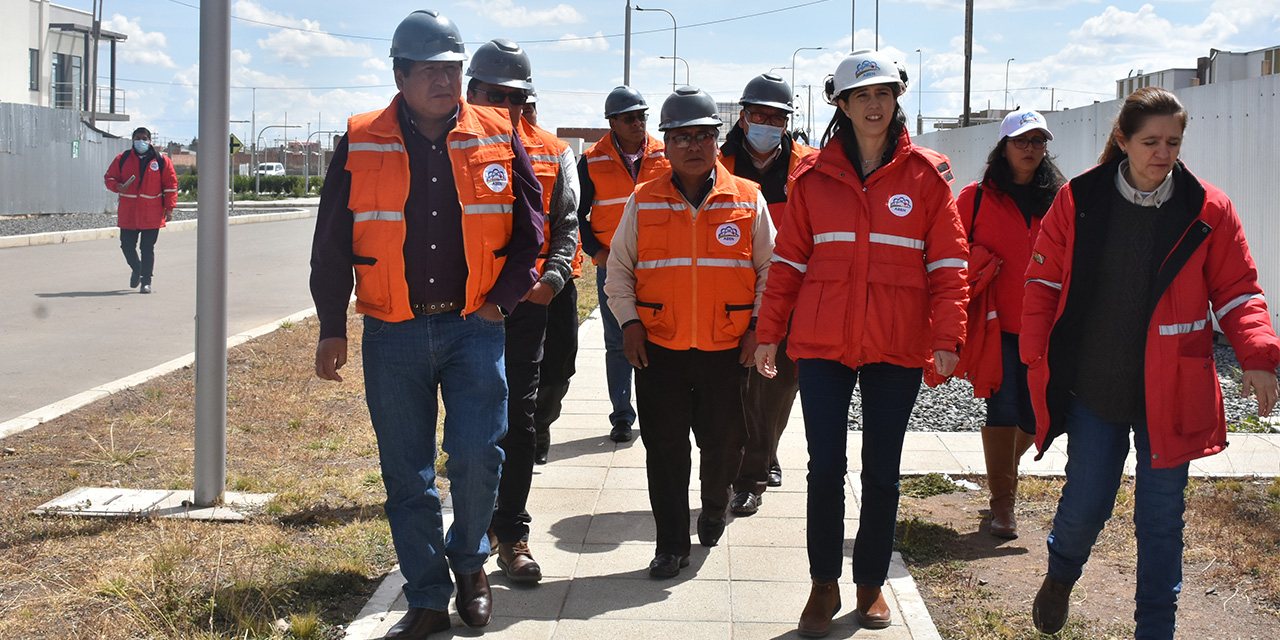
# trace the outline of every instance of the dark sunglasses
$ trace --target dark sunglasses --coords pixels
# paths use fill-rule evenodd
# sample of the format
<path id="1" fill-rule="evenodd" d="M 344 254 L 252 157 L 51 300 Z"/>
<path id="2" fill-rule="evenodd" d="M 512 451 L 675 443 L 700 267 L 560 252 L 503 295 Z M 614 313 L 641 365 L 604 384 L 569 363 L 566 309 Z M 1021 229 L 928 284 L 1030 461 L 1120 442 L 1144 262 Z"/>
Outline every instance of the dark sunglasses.
<path id="1" fill-rule="evenodd" d="M 630 125 L 639 122 L 643 123 L 647 121 L 647 113 L 643 112 L 636 113 L 635 111 L 630 113 L 613 116 L 613 118 L 625 124 Z"/>
<path id="2" fill-rule="evenodd" d="M 718 137 L 717 133 L 709 132 L 704 131 L 692 134 L 684 134 L 672 135 L 667 138 L 670 145 L 676 148 L 688 148 L 696 144 L 699 146 L 714 142 Z"/>
<path id="3" fill-rule="evenodd" d="M 506 103 L 517 106 L 523 106 L 528 100 L 528 95 L 524 92 L 519 90 L 510 92 L 498 90 L 480 90 L 490 102 L 494 105 L 498 105 Z"/>

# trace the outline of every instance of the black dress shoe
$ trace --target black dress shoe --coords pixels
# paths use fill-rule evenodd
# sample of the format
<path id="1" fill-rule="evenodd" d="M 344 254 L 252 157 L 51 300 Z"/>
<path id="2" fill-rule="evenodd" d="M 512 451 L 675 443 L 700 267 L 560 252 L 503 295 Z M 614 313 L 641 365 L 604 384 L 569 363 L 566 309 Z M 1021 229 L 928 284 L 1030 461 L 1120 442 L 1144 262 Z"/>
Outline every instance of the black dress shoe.
<path id="1" fill-rule="evenodd" d="M 736 515 L 751 515 L 757 512 L 762 501 L 762 496 L 749 491 L 743 491 L 736 493 L 730 503 L 729 510 Z"/>
<path id="2" fill-rule="evenodd" d="M 629 442 L 632 438 L 632 429 L 631 425 L 624 422 L 619 422 L 613 426 L 609 436 L 612 441 L 617 442 Z"/>
<path id="3" fill-rule="evenodd" d="M 700 544 L 705 547 L 712 547 L 716 546 L 725 529 L 725 523 L 723 518 L 715 519 L 705 516 L 699 516 L 697 523 L 697 532 Z"/>
<path id="4" fill-rule="evenodd" d="M 651 577 L 658 578 L 670 578 L 675 577 L 679 574 L 680 569 L 689 565 L 689 560 L 687 555 L 683 556 L 677 556 L 673 554 L 665 554 L 661 553 L 656 555 L 649 565 L 649 572 Z"/>
<path id="5" fill-rule="evenodd" d="M 769 470 L 767 481 L 766 483 L 768 487 L 778 487 L 782 486 L 782 469 L 774 467 Z"/>
<path id="6" fill-rule="evenodd" d="M 1035 627 L 1042 633 L 1050 635 L 1055 634 L 1062 629 L 1066 621 L 1070 605 L 1070 596 L 1074 583 L 1061 582 L 1047 575 L 1034 601 L 1032 614 Z"/>
<path id="7" fill-rule="evenodd" d="M 543 465 L 547 464 L 548 460 L 549 446 L 538 446 L 535 451 L 534 461 L 536 465 Z"/>
<path id="8" fill-rule="evenodd" d="M 486 572 L 482 569 L 471 574 L 464 575 L 454 572 L 457 589 L 455 604 L 461 619 L 468 626 L 473 628 L 486 626 L 490 620 L 492 605 L 492 597 Z"/>
<path id="9" fill-rule="evenodd" d="M 387 640 L 420 640 L 426 638 L 432 633 L 446 631 L 451 627 L 448 612 L 416 607 L 410 607 L 400 621 L 390 629 L 384 637 Z"/>
<path id="10" fill-rule="evenodd" d="M 139 286 L 141 277 L 137 271 L 133 271 L 130 278 L 129 285 L 130 290 Z"/>

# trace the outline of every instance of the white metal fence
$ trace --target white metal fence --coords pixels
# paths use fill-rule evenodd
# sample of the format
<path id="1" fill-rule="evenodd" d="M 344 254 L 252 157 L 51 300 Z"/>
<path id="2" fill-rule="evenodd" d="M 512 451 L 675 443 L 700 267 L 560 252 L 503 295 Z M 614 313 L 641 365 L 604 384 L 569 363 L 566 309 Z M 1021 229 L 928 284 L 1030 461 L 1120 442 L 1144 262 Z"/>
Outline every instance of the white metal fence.
<path id="1" fill-rule="evenodd" d="M 117 198 L 104 187 L 103 176 L 109 164 L 119 152 L 128 148 L 129 141 L 109 137 L 81 122 L 79 110 L 51 108 L 0 102 L 0 215 L 52 213 L 75 213 L 116 211 Z"/>

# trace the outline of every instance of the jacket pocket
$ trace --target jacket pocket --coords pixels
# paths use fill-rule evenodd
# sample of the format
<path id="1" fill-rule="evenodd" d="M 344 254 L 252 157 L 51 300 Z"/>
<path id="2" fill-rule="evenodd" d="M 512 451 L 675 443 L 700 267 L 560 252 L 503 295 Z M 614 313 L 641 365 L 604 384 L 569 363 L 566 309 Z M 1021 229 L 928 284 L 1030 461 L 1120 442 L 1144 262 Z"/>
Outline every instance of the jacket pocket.
<path id="1" fill-rule="evenodd" d="M 868 303 L 866 327 L 866 343 L 887 353 L 909 356 L 928 357 L 931 340 L 930 331 L 930 309 L 926 275 L 924 265 L 906 265 L 873 261 L 868 267 Z"/>
<path id="2" fill-rule="evenodd" d="M 1223 411 L 1221 393 L 1214 360 L 1210 357 L 1180 356 L 1177 360 L 1176 376 L 1174 380 L 1174 395 L 1167 399 L 1178 405 L 1174 427 L 1177 433 L 1184 436 L 1208 432 L 1218 427 Z"/>
<path id="3" fill-rule="evenodd" d="M 637 300 L 635 304 L 639 317 L 647 332 L 653 337 L 669 340 L 675 337 L 677 329 L 674 314 L 661 303 L 648 302 Z"/>
<path id="4" fill-rule="evenodd" d="M 724 303 L 718 306 L 713 338 L 717 342 L 727 342 L 739 340 L 746 332 L 750 324 L 751 315 L 754 308 L 754 303 L 750 302 L 741 304 Z"/>
<path id="5" fill-rule="evenodd" d="M 792 319 L 791 332 L 794 343 L 815 346 L 844 347 L 850 338 L 848 334 L 848 307 L 851 288 L 849 279 L 851 259 L 811 259 L 800 287 Z"/>

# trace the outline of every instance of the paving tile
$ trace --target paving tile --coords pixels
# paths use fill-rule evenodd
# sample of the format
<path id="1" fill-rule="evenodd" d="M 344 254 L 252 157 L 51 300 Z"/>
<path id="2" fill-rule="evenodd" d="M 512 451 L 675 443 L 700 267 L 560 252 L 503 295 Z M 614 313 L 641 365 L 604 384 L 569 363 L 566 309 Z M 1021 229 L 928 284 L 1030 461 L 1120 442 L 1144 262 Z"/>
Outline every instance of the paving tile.
<path id="1" fill-rule="evenodd" d="M 557 578 L 546 578 L 533 585 L 516 585 L 508 581 L 501 571 L 494 566 L 489 572 L 490 582 L 493 593 L 493 614 L 523 619 L 555 621 L 560 615 L 569 590 L 570 581 L 567 577 Z M 493 632 L 486 627 L 485 632 L 489 636 Z"/>
<path id="2" fill-rule="evenodd" d="M 531 509 L 532 519 L 529 536 L 530 544 L 542 544 L 549 543 L 571 547 L 584 543 L 592 517 L 590 513 L 562 513 L 558 514 L 546 513 Z"/>
<path id="3" fill-rule="evenodd" d="M 550 469 L 545 466 L 535 467 L 535 472 L 531 485 L 533 491 L 546 488 L 579 489 L 589 489 L 596 490 L 602 488 L 608 471 L 607 468 L 591 466 L 572 466 L 566 462 Z"/>
<path id="4" fill-rule="evenodd" d="M 482 629 L 471 629 L 456 623 L 449 633 L 431 636 L 432 640 L 437 638 L 466 637 L 499 637 L 505 640 L 550 640 L 557 629 L 558 624 L 556 620 L 520 618 L 497 614 L 505 608 L 495 600 L 495 612 L 489 624 Z"/>
<path id="5" fill-rule="evenodd" d="M 934 433 L 926 434 L 922 433 L 908 434 L 907 442 L 912 450 L 918 450 L 915 442 L 911 440 L 911 436 L 932 436 L 942 442 L 947 450 L 954 452 L 983 452 L 983 446 L 980 433 L 974 432 L 953 432 L 951 433 Z M 926 442 L 926 438 L 916 438 Z"/>
<path id="6" fill-rule="evenodd" d="M 980 450 L 978 451 L 952 451 L 951 454 L 954 458 L 957 466 L 950 470 L 939 470 L 948 473 L 977 474 L 985 474 L 985 454 Z"/>
<path id="7" fill-rule="evenodd" d="M 651 513 L 646 510 L 642 511 L 599 513 L 593 515 L 584 542 L 588 544 L 619 544 L 629 542 L 656 542 L 656 531 Z"/>
<path id="8" fill-rule="evenodd" d="M 593 578 L 649 579 L 648 566 L 655 554 L 655 546 L 650 543 L 630 543 L 626 544 L 584 544 L 582 555 L 579 559 L 574 579 Z M 690 555 L 690 566 L 681 570 L 680 579 L 709 580 L 728 580 L 731 550 L 723 545 L 713 548 L 700 547 L 694 539 Z"/>
<path id="9" fill-rule="evenodd" d="M 649 640 L 675 638 L 695 638 L 699 640 L 729 640 L 734 637 L 731 624 L 727 621 L 709 622 L 633 620 L 604 619 L 578 620 L 561 620 L 556 628 L 553 640 L 600 640 L 604 638 L 611 640 Z"/>
<path id="10" fill-rule="evenodd" d="M 955 458 L 950 452 L 942 451 L 920 451 L 904 450 L 901 468 L 904 472 L 908 470 L 912 473 L 947 472 L 953 472 L 960 468 Z M 855 456 L 850 462 L 850 468 L 860 470 L 861 464 Z"/>
<path id="11" fill-rule="evenodd" d="M 592 489 L 541 488 L 530 491 L 527 507 L 531 513 L 589 513 L 594 506 L 598 490 Z"/>
<path id="12" fill-rule="evenodd" d="M 872 640 L 911 640 L 912 636 L 905 626 L 895 625 L 885 629 L 874 630 L 862 629 L 856 624 L 851 613 L 845 614 L 840 614 L 833 622 L 832 630 L 827 638 L 838 640 L 848 638 Z M 732 626 L 734 640 L 799 640 L 805 638 L 796 631 L 795 621 L 789 624 L 773 623 L 739 622 L 735 621 Z"/>
<path id="13" fill-rule="evenodd" d="M 648 483 L 646 469 L 642 467 L 615 467 L 609 469 L 603 488 L 607 490 L 615 490 L 624 489 L 637 490 L 642 489 L 647 491 Z M 691 479 L 697 476 L 691 474 Z"/>
<path id="14" fill-rule="evenodd" d="M 543 581 L 537 584 L 540 586 L 553 579 L 567 579 L 574 575 L 583 545 L 570 543 L 558 544 L 553 541 L 537 541 L 531 536 L 529 544 L 530 550 L 542 569 Z M 489 571 L 491 581 L 495 584 L 503 584 L 517 588 L 524 588 L 510 582 L 497 564 L 497 555 L 492 555 L 485 567 Z"/>
<path id="15" fill-rule="evenodd" d="M 730 619 L 730 585 L 729 581 L 695 580 L 691 574 L 683 573 L 676 578 L 667 580 L 610 578 L 585 578 L 572 580 L 562 618 L 584 620 L 599 618 L 615 618 L 676 621 L 681 620 L 721 622 Z"/>
<path id="16" fill-rule="evenodd" d="M 798 583 L 801 587 L 792 585 L 776 586 L 781 589 L 800 588 L 807 589 L 811 582 L 807 550 L 803 547 L 757 547 L 738 545 L 732 545 L 729 549 L 729 557 L 730 579 L 737 583 L 741 581 L 751 581 L 775 583 Z"/>
<path id="17" fill-rule="evenodd" d="M 646 451 L 642 443 L 640 443 L 638 437 L 627 443 L 619 443 L 615 448 L 614 456 L 611 461 L 611 467 L 636 468 L 645 468 L 646 464 Z"/>
<path id="18" fill-rule="evenodd" d="M 650 510 L 649 494 L 647 488 L 640 489 L 605 489 L 601 491 L 596 503 L 596 511 L 600 513 L 634 511 L 636 512 Z"/>
<path id="19" fill-rule="evenodd" d="M 947 451 L 950 446 L 951 437 L 948 437 L 946 442 L 939 436 L 942 434 L 932 433 L 908 432 L 904 439 L 904 451 Z"/>

